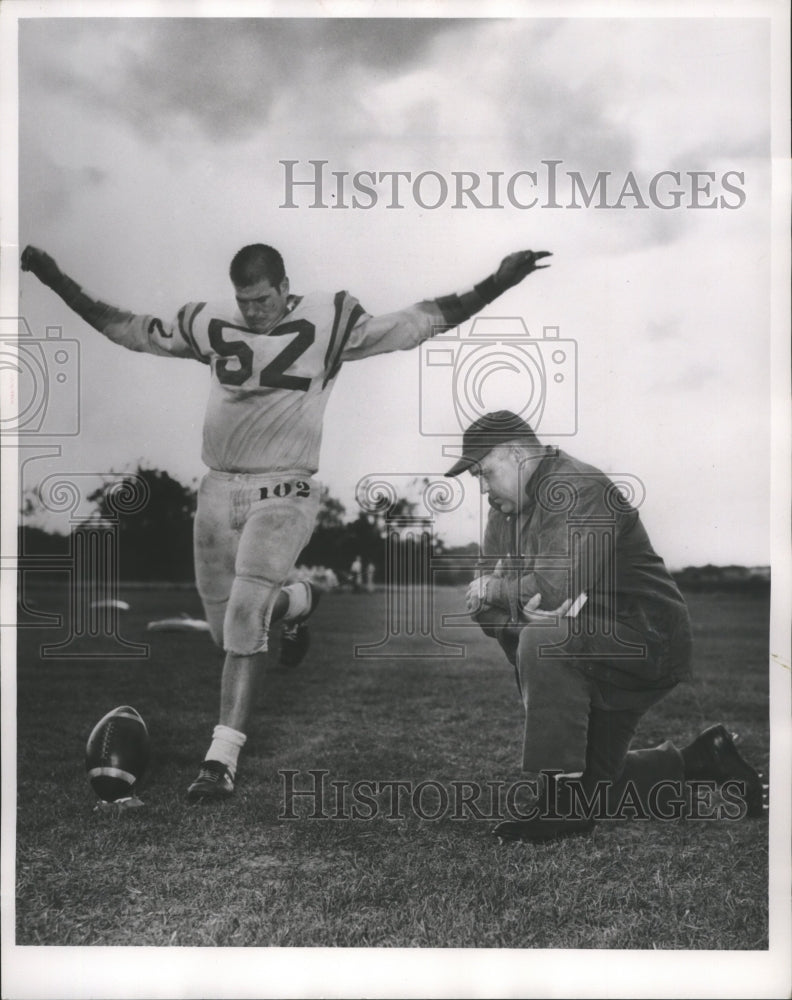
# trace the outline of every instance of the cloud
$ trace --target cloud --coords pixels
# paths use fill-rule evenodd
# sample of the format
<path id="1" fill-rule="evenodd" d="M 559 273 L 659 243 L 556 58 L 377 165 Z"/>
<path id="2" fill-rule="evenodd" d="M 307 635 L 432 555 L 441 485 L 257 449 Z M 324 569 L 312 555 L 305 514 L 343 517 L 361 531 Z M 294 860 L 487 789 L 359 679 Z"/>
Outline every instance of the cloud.
<path id="1" fill-rule="evenodd" d="M 566 23 L 559 20 L 516 20 L 399 18 L 313 19 L 44 19 L 23 25 L 20 65 L 24 92 L 72 99 L 87 113 L 98 111 L 111 120 L 123 122 L 149 141 L 167 141 L 172 133 L 195 130 L 211 141 L 241 141 L 270 128 L 328 138 L 356 136 L 362 142 L 403 140 L 417 151 L 432 144 L 488 141 L 491 153 L 507 156 L 523 166 L 547 156 L 560 156 L 580 167 L 628 161 L 632 152 L 629 126 L 610 122 L 597 87 L 585 84 L 563 64 L 548 65 L 545 46 L 559 47 Z M 566 59 L 573 59 L 578 40 L 567 48 Z"/>
<path id="2" fill-rule="evenodd" d="M 678 370 L 668 377 L 656 379 L 651 385 L 652 389 L 666 395 L 670 393 L 677 394 L 684 394 L 692 392 L 700 392 L 705 385 L 714 383 L 721 373 L 716 367 L 704 364 L 694 363 Z"/>
<path id="3" fill-rule="evenodd" d="M 210 139 L 242 138 L 266 125 L 273 108 L 290 91 L 336 116 L 344 113 L 344 105 L 332 107 L 328 99 L 337 96 L 338 82 L 362 67 L 370 82 L 407 70 L 418 62 L 439 35 L 457 32 L 469 22 L 457 19 L 194 19 L 146 19 L 38 21 L 24 26 L 21 71 L 31 88 L 48 88 L 120 118 L 149 139 L 166 138 L 170 121 L 188 121 Z M 346 105 L 354 105 L 358 93 L 350 88 L 344 96 Z"/>
<path id="4" fill-rule="evenodd" d="M 19 192 L 20 206 L 20 217 L 34 232 L 38 229 L 45 230 L 52 220 L 63 217 L 75 199 L 88 191 L 100 188 L 108 179 L 107 171 L 92 165 L 69 166 L 58 162 L 52 157 L 43 142 L 34 138 L 29 143 L 21 142 L 20 147 L 20 172 L 25 178 L 25 183 L 21 184 Z"/>
<path id="5" fill-rule="evenodd" d="M 678 319 L 659 321 L 650 318 L 645 329 L 650 340 L 665 340 L 678 337 L 680 334 L 680 323 Z"/>

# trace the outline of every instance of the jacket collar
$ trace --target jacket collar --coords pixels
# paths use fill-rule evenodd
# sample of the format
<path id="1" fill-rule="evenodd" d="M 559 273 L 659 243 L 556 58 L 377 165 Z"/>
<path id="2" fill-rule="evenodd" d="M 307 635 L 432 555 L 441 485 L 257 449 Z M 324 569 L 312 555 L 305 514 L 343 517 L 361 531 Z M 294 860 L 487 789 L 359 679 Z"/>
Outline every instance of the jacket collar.
<path id="1" fill-rule="evenodd" d="M 525 495 L 532 503 L 536 503 L 536 496 L 539 485 L 544 477 L 548 474 L 553 463 L 560 456 L 560 451 L 557 447 L 547 445 L 544 449 L 544 454 L 540 463 L 535 470 L 526 484 L 525 489 Z"/>

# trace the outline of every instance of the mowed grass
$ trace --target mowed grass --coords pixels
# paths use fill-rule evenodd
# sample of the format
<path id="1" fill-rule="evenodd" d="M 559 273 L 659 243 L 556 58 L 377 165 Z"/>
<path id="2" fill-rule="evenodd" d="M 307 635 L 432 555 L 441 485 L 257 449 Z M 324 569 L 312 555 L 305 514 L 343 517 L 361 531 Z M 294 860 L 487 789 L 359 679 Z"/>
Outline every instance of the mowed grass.
<path id="1" fill-rule="evenodd" d="M 518 781 L 522 716 L 511 669 L 495 644 L 473 629 L 435 629 L 444 640 L 465 642 L 465 657 L 427 656 L 439 649 L 427 636 L 400 636 L 369 659 L 354 656 L 355 644 L 375 643 L 386 636 L 385 594 L 326 594 L 313 620 L 313 647 L 302 667 L 291 672 L 272 666 L 263 680 L 234 798 L 216 807 L 190 805 L 185 797 L 216 720 L 221 658 L 206 634 L 147 633 L 147 621 L 183 612 L 201 616 L 197 596 L 190 590 L 130 590 L 122 594 L 133 607 L 120 619 L 123 638 L 151 645 L 148 659 L 41 659 L 40 646 L 65 639 L 68 629 L 20 629 L 18 661 L 17 945 L 323 946 L 676 949 L 765 949 L 767 945 L 767 820 L 600 823 L 592 836 L 548 845 L 500 845 L 490 834 L 494 821 L 439 808 L 438 784 L 427 788 L 420 807 L 440 819 L 421 819 L 406 800 L 382 793 L 366 819 L 350 819 L 351 799 L 337 799 L 330 784 L 322 808 L 304 796 L 291 802 L 298 819 L 284 819 L 284 771 L 297 771 L 295 787 L 309 787 L 311 770 L 327 771 L 326 782 L 434 781 L 453 794 L 453 781 Z M 651 746 L 667 738 L 683 745 L 702 728 L 719 721 L 742 733 L 744 754 L 768 773 L 767 599 L 702 593 L 689 598 L 697 639 L 695 682 L 680 687 L 645 717 L 635 746 Z M 146 807 L 119 815 L 94 812 L 95 798 L 84 773 L 84 744 L 93 725 L 109 708 L 134 704 L 149 725 L 154 756 L 139 793 Z M 434 617 L 460 609 L 461 591 L 440 588 L 434 595 Z M 44 589 L 31 594 L 39 610 L 64 610 L 65 593 Z"/>

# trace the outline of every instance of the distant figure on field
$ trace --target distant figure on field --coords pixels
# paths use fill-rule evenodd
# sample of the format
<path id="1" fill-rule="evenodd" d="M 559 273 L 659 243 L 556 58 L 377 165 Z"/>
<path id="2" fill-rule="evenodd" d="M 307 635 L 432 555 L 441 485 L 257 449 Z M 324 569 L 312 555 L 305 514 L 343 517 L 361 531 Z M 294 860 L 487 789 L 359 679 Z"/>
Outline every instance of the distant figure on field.
<path id="1" fill-rule="evenodd" d="M 357 555 L 350 566 L 350 574 L 352 586 L 354 592 L 359 592 L 362 590 L 363 582 L 363 565 L 361 556 Z"/>

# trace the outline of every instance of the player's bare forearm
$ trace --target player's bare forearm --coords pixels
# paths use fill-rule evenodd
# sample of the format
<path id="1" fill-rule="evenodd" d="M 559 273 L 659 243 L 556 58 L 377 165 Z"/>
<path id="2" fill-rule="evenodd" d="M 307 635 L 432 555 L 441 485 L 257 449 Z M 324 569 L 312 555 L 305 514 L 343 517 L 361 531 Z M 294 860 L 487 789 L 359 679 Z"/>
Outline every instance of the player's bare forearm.
<path id="1" fill-rule="evenodd" d="M 450 326 L 457 326 L 481 310 L 510 288 L 518 284 L 532 272 L 550 265 L 537 263 L 553 254 L 548 251 L 537 251 L 525 250 L 510 254 L 502 260 L 497 270 L 482 281 L 475 285 L 473 289 L 460 294 L 454 294 L 438 298 L 436 303 Z"/>
<path id="2" fill-rule="evenodd" d="M 55 261 L 50 255 L 36 247 L 28 245 L 21 255 L 21 270 L 34 274 L 43 284 L 51 289 L 76 313 L 90 325 L 104 334 L 110 325 L 128 321 L 132 314 L 96 299 L 87 294 L 79 284 L 61 270 Z"/>

